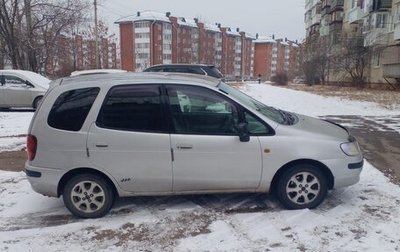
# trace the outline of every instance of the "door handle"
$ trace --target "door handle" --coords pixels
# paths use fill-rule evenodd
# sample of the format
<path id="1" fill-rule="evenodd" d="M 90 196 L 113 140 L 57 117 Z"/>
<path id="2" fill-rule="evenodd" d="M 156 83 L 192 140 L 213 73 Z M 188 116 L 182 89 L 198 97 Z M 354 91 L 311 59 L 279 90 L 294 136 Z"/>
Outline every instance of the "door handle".
<path id="1" fill-rule="evenodd" d="M 99 148 L 107 148 L 108 146 L 108 144 L 104 143 L 96 143 L 95 146 Z"/>
<path id="2" fill-rule="evenodd" d="M 193 145 L 187 144 L 177 144 L 177 149 L 182 150 L 184 150 L 193 149 Z"/>

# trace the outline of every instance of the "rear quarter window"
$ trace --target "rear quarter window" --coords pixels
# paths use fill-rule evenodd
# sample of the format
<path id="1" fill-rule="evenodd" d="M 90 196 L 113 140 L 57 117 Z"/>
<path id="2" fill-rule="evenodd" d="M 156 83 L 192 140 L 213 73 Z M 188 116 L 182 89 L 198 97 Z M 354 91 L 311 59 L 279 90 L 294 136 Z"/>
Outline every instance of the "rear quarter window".
<path id="1" fill-rule="evenodd" d="M 48 117 L 48 125 L 54 128 L 63 130 L 72 131 L 78 131 L 81 129 L 84 122 L 101 88 L 84 88 L 82 89 L 71 90 L 61 94 L 56 100 L 53 105 Z"/>

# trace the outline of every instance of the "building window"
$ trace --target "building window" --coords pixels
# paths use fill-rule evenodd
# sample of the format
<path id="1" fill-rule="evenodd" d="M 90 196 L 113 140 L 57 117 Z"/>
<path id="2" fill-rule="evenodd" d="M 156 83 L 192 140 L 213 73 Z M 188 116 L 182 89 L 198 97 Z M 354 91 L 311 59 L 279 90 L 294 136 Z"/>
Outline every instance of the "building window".
<path id="1" fill-rule="evenodd" d="M 171 29 L 171 24 L 167 23 L 163 23 L 163 29 L 166 30 L 171 30 L 172 28 Z"/>
<path id="2" fill-rule="evenodd" d="M 151 44 L 147 43 L 136 43 L 135 46 L 136 49 L 146 49 L 150 47 L 149 45 Z"/>
<path id="3" fill-rule="evenodd" d="M 150 38 L 150 33 L 136 33 L 135 36 L 137 38 Z"/>
<path id="4" fill-rule="evenodd" d="M 376 28 L 386 28 L 387 26 L 388 18 L 388 14 L 386 13 L 380 13 L 376 14 Z"/>
<path id="5" fill-rule="evenodd" d="M 171 60 L 171 54 L 164 54 L 163 56 L 163 60 Z"/>
<path id="6" fill-rule="evenodd" d="M 373 58 L 373 62 L 375 67 L 380 67 L 381 63 L 381 51 L 377 50 L 379 51 L 374 52 Z"/>
<path id="7" fill-rule="evenodd" d="M 395 10 L 394 21 L 395 23 L 399 23 L 400 21 L 400 3 L 397 3 L 394 8 Z"/>
<path id="8" fill-rule="evenodd" d="M 135 28 L 148 28 L 150 25 L 150 23 L 146 21 L 141 21 L 139 22 L 135 22 Z"/>
<path id="9" fill-rule="evenodd" d="M 163 50 L 172 50 L 172 45 L 170 44 L 163 44 Z"/>
<path id="10" fill-rule="evenodd" d="M 140 59 L 148 59 L 149 58 L 149 54 L 147 53 L 137 53 L 137 58 Z"/>

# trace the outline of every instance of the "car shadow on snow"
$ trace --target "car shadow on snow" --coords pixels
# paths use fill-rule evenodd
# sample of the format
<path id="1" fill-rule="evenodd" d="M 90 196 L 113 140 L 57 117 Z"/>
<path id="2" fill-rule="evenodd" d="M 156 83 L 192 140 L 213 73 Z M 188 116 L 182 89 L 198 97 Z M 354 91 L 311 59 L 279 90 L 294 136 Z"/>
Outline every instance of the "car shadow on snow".
<path id="1" fill-rule="evenodd" d="M 29 214 L 17 217 L 11 217 L 3 219 L 2 222 L 4 221 L 5 223 L 0 224 L 0 232 L 10 231 L 14 231 L 28 229 L 40 228 L 58 226 L 64 225 L 81 221 L 70 214 L 62 214 L 50 215 L 45 212 L 41 213 Z"/>
<path id="2" fill-rule="evenodd" d="M 236 193 L 230 194 L 216 194 L 172 196 L 163 196 L 151 197 L 147 196 L 143 197 L 133 197 L 121 198 L 117 200 L 111 212 L 111 216 L 124 214 L 128 214 L 143 210 L 160 211 L 175 211 L 196 210 L 212 212 L 216 214 L 254 213 L 255 212 L 266 212 L 277 211 L 282 208 L 280 204 L 273 195 L 244 193 L 240 194 Z"/>
<path id="3" fill-rule="evenodd" d="M 235 193 L 231 194 L 218 194 L 196 195 L 172 196 L 155 196 L 129 197 L 117 199 L 113 208 L 108 215 L 102 218 L 115 218 L 127 216 L 134 213 L 145 211 L 153 213 L 162 213 L 165 215 L 173 214 L 179 212 L 183 214 L 189 212 L 198 212 L 206 214 L 208 216 L 221 216 L 234 214 L 251 213 L 268 213 L 281 211 L 285 210 L 275 197 L 274 195 L 244 193 L 242 194 Z M 82 220 L 70 214 L 54 214 L 61 209 L 55 209 L 52 214 L 51 210 L 40 212 L 32 213 L 16 217 L 3 218 L 0 222 L 0 232 L 10 231 L 67 225 L 72 223 L 81 222 Z M 315 211 L 318 212 L 325 212 L 330 210 L 343 203 L 343 202 L 333 195 L 329 193 L 326 199 Z"/>

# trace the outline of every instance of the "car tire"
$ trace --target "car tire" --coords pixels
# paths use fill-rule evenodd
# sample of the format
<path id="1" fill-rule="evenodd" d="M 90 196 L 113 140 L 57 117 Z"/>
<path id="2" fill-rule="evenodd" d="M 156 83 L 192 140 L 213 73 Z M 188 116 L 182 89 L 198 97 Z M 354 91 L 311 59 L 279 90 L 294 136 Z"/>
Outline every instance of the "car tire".
<path id="1" fill-rule="evenodd" d="M 37 97 L 36 97 L 32 105 L 33 108 L 36 109 L 37 109 L 41 102 L 42 102 L 43 96 L 39 96 Z"/>
<path id="2" fill-rule="evenodd" d="M 287 209 L 300 209 L 309 208 L 311 209 L 316 207 L 323 201 L 327 194 L 328 189 L 326 176 L 324 174 L 319 168 L 308 164 L 300 164 L 302 165 L 297 165 L 290 168 L 283 173 L 280 178 L 277 185 L 276 192 L 278 199 Z"/>
<path id="3" fill-rule="evenodd" d="M 71 178 L 66 184 L 63 191 L 63 198 L 65 206 L 69 209 L 71 213 L 80 218 L 100 218 L 107 214 L 113 205 L 115 199 L 115 195 L 109 183 L 100 176 L 92 174 L 82 174 Z"/>

